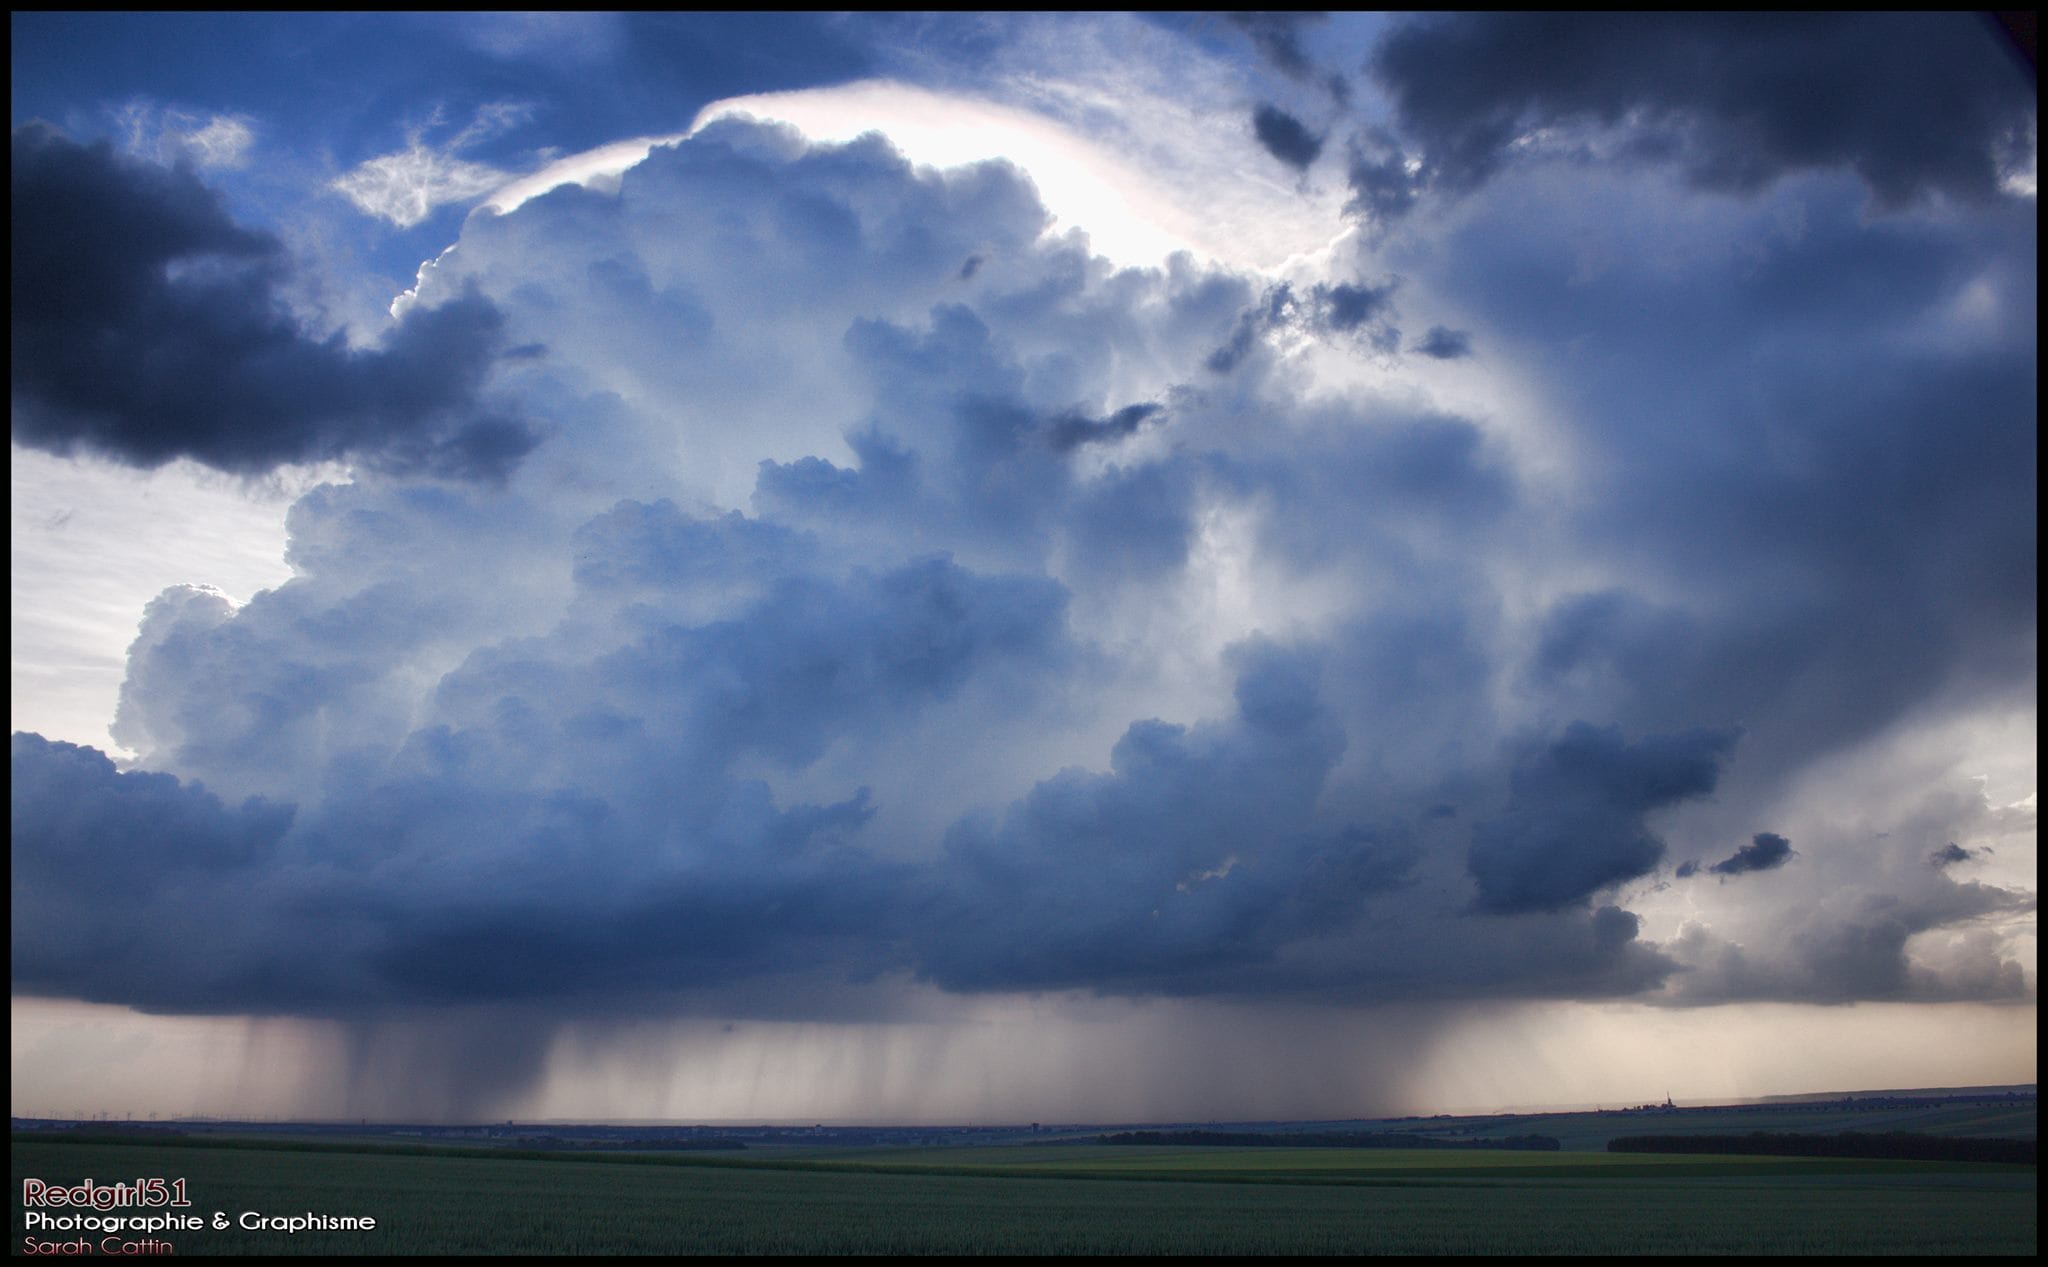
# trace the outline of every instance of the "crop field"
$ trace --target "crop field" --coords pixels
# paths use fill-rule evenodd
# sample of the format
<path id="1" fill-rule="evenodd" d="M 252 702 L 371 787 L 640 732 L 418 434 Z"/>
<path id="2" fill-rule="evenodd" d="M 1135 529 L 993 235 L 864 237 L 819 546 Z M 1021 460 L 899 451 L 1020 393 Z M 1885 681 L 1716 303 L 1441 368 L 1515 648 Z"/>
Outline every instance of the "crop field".
<path id="1" fill-rule="evenodd" d="M 1966 1104 L 1838 1106 L 1741 1106 L 1710 1111 L 1695 1110 L 1672 1116 L 1611 1113 L 1547 1114 L 1533 1117 L 1458 1119 L 1474 1134 L 1496 1133 L 1503 1122 L 1513 1122 L 1521 1129 L 1535 1129 L 1560 1139 L 1563 1149 L 1595 1150 L 1604 1148 L 1607 1140 L 1619 1135 L 1770 1132 L 1905 1131 L 1952 1136 L 1995 1138 L 2036 1138 L 2039 1114 L 2032 1098 L 2015 1104 Z"/>
<path id="2" fill-rule="evenodd" d="M 206 1230 L 152 1233 L 179 1253 L 1570 1253 L 2030 1253 L 2037 1248 L 2034 1167 L 1741 1158 L 1489 1153 L 1417 1156 L 1412 1150 L 1118 1149 L 1080 1145 L 893 1150 L 756 1159 L 523 1157 L 319 1148 L 64 1142 L 15 1138 L 16 1254 L 24 1251 L 23 1177 L 61 1184 L 181 1178 Z M 249 1230 L 237 1225 L 244 1215 L 374 1217 L 373 1230 Z M 45 1242 L 103 1239 L 101 1230 L 35 1233 Z"/>
<path id="3" fill-rule="evenodd" d="M 890 1149 L 810 1154 L 781 1164 L 896 1173 L 963 1173 L 1078 1178 L 1134 1178 L 1210 1182 L 1287 1182 L 1371 1185 L 1498 1181 L 1507 1179 L 1747 1177 L 1766 1182 L 1797 1174 L 1842 1176 L 1839 1160 L 1791 1157 L 1642 1153 L 1260 1147 L 1228 1148 L 1188 1146 L 1123 1147 L 1071 1144 L 971 1149 Z M 1926 1165 L 1916 1162 L 1858 1162 L 1855 1173 L 1869 1179 L 1884 1174 L 1927 1175 Z M 1976 1163 L 1956 1167 L 1954 1172 L 2007 1173 L 2012 1167 Z"/>

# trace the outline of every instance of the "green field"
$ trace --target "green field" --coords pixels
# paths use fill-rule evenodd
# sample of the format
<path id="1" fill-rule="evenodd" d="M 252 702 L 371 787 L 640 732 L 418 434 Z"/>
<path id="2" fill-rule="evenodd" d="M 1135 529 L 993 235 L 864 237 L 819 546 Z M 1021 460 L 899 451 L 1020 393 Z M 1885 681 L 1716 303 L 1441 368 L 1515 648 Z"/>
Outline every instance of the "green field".
<path id="1" fill-rule="evenodd" d="M 2030 1098 L 2012 1104 L 1892 1103 L 1815 1106 L 1755 1105 L 1711 1110 L 1690 1110 L 1676 1115 L 1621 1113 L 1584 1113 L 1456 1118 L 1466 1134 L 1496 1134 L 1506 1130 L 1531 1130 L 1557 1137 L 1566 1150 L 1599 1150 L 1609 1139 L 1624 1135 L 1735 1134 L 1754 1132 L 1907 1132 L 1986 1138 L 2037 1138 L 2038 1116 L 2036 1102 Z"/>
<path id="2" fill-rule="evenodd" d="M 537 1158 L 187 1144 L 61 1143 L 15 1138 L 16 1254 L 24 1252 L 21 1179 L 32 1176 L 56 1183 L 184 1177 L 197 1213 L 371 1215 L 375 1231 L 218 1231 L 153 1233 L 180 1253 L 1763 1253 L 2035 1253 L 2035 1168 L 1763 1158 L 1677 1158 L 1583 1154 L 1465 1153 L 1418 1158 L 1413 1150 L 1111 1148 L 1077 1145 L 901 1150 L 759 1159 Z M 103 1232 L 38 1232 L 40 1240 L 100 1240 Z"/>

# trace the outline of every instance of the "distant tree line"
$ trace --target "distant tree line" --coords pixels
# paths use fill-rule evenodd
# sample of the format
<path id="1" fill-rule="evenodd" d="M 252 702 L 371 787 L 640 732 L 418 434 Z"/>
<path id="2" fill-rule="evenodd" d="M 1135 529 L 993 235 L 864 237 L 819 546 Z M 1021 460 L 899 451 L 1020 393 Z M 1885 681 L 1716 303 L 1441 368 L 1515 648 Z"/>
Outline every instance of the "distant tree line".
<path id="1" fill-rule="evenodd" d="M 1406 1132 L 1293 1132 L 1279 1133 L 1180 1130 L 1172 1131 L 1135 1131 L 1099 1136 L 1097 1142 L 1109 1145 L 1178 1145 L 1442 1149 L 1501 1149 L 1555 1151 L 1561 1146 L 1556 1138 L 1536 1133 L 1486 1139 L 1452 1140 Z"/>
<path id="2" fill-rule="evenodd" d="M 1611 1138 L 1606 1148 L 1615 1152 L 1763 1155 L 1872 1158 L 1933 1161 L 1959 1161 L 2037 1164 L 2037 1140 L 1947 1137 L 1897 1131 L 1884 1133 L 1842 1132 L 1835 1134 L 1796 1133 L 1704 1134 L 1677 1136 L 1631 1136 Z"/>

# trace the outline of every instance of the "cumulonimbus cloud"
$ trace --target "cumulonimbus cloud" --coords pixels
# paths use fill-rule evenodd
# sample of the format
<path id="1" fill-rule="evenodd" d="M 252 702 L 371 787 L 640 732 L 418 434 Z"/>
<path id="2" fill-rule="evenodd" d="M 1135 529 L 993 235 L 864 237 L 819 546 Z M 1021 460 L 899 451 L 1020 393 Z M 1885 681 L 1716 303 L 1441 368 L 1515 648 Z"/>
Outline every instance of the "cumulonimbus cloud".
<path id="1" fill-rule="evenodd" d="M 1493 349 L 1586 321 L 1588 345 L 1642 353 L 1580 365 L 1583 409 L 1558 424 L 1587 459 L 1570 488 L 1545 487 L 1500 419 L 1366 386 L 1310 391 L 1297 348 L 1385 363 L 1394 281 L 1276 284 L 1189 262 L 1122 270 L 1055 236 L 1024 176 L 1004 163 L 920 170 L 878 138 L 814 147 L 788 129 L 721 119 L 623 173 L 615 193 L 565 186 L 469 221 L 381 352 L 349 354 L 267 317 L 275 244 L 232 225 L 195 180 L 31 133 L 15 157 L 45 189 L 84 184 L 92 208 L 154 211 L 123 253 L 54 248 L 29 262 L 76 261 L 82 284 L 32 295 L 30 343 L 83 314 L 126 313 L 117 346 L 153 348 L 162 312 L 198 314 L 336 385 L 323 402 L 228 396 L 251 434 L 190 420 L 100 422 L 59 366 L 15 380 L 51 445 L 101 443 L 140 461 L 181 452 L 244 466 L 357 450 L 417 468 L 489 387 L 554 426 L 496 481 L 417 481 L 366 460 L 355 481 L 309 492 L 289 519 L 293 580 L 238 607 L 196 588 L 169 590 L 142 617 L 116 726 L 138 769 L 28 735 L 13 745 L 15 987 L 163 1009 L 364 1014 L 413 1005 L 515 1003 L 564 1013 L 659 1008 L 736 1015 L 910 987 L 1315 998 L 2012 997 L 2003 943 L 1973 944 L 1956 972 L 1913 976 L 1908 939 L 2023 904 L 2024 894 L 1955 885 L 1911 845 L 1913 915 L 1890 925 L 1860 906 L 1780 939 L 1798 972 L 1757 972 L 1711 936 L 1653 941 L 1633 905 L 1688 813 L 1782 788 L 1744 761 L 1799 767 L 1895 723 L 1969 667 L 1990 675 L 2032 615 L 2008 591 L 2033 512 L 2005 456 L 2031 431 L 2018 353 L 2000 343 L 1891 360 L 1884 408 L 1862 411 L 1854 375 L 1827 394 L 1763 352 L 1818 325 L 1932 322 L 2007 239 L 1891 238 L 1825 206 L 1778 260 L 1781 278 L 1838 266 L 1915 283 L 1882 315 L 1854 287 L 1742 290 L 1711 328 L 1649 347 L 1642 296 L 1668 280 L 1624 254 L 1597 295 L 1566 285 L 1537 230 L 1572 210 L 1539 197 L 1470 212 L 1513 221 L 1431 274 Z M 1743 391 L 1807 404 L 1750 419 L 1717 390 L 1666 390 L 1727 362 L 1761 365 Z M 1966 379 L 1971 451 L 1928 422 Z M 1537 280 L 1513 291 L 1462 289 L 1504 253 Z M 1916 579 L 1867 622 L 1875 559 Z M 118 885 L 151 894 L 144 916 L 113 918 Z M 1680 430 L 1664 421 L 1689 403 L 1723 425 Z M 1752 242 L 1739 207 L 1713 233 Z M 1863 507 L 1873 487 L 1922 513 Z M 120 876 L 75 862 L 98 848 Z"/>

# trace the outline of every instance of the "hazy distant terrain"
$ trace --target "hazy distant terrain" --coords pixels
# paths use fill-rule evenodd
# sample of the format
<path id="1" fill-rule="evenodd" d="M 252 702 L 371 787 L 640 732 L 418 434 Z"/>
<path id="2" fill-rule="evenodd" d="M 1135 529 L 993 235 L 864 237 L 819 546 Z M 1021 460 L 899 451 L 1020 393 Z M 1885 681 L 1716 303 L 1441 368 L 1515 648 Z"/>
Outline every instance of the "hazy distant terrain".
<path id="1" fill-rule="evenodd" d="M 1564 1150 L 1601 1150 L 1617 1135 L 1772 1132 L 1906 1131 L 1981 1138 L 2035 1138 L 2038 1116 L 2034 1086 L 1823 1093 L 1736 1105 L 1644 1106 L 1586 1111 L 1415 1116 L 1334 1121 L 1160 1122 L 943 1126 L 870 1124 L 580 1124 L 511 1122 L 488 1124 L 179 1121 L 175 1122 L 73 1122 L 15 1118 L 15 1131 L 75 1130 L 366 1140 L 493 1147 L 614 1149 L 686 1148 L 734 1142 L 755 1149 L 970 1146 L 1094 1139 L 1106 1133 L 1139 1130 L 1190 1130 L 1259 1133 L 1400 1132 L 1453 1142 L 1536 1133 L 1556 1137 Z"/>

